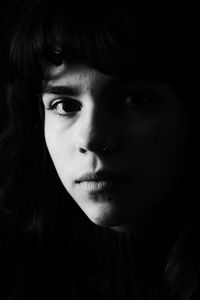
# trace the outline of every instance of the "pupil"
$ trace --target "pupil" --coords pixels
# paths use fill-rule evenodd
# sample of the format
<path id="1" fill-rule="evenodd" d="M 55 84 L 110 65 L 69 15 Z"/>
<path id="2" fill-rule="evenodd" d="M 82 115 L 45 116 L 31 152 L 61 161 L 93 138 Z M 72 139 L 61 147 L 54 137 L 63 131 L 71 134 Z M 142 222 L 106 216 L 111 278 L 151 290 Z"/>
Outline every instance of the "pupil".
<path id="1" fill-rule="evenodd" d="M 67 103 L 63 103 L 62 105 L 62 109 L 66 112 L 68 112 L 79 111 L 80 109 L 80 105 L 77 103 L 71 101 L 67 101 Z"/>

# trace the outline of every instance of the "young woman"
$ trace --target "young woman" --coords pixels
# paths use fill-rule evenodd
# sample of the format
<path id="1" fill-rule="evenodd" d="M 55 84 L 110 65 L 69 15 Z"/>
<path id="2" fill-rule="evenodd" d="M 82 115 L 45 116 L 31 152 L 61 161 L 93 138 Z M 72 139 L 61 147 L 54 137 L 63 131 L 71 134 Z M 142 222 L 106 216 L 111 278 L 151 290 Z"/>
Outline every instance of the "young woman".
<path id="1" fill-rule="evenodd" d="M 199 279 L 198 194 L 198 122 L 197 79 L 195 71 L 198 67 L 194 7 L 185 1 L 180 8 L 169 1 L 163 4 L 155 2 L 139 1 L 130 4 L 126 1 L 59 1 L 31 0 L 13 4 L 13 13 L 9 12 L 8 32 L 9 62 L 5 67 L 7 74 L 5 100 L 2 106 L 4 118 L 1 140 L 1 284 L 1 299 L 58 299 L 62 297 L 73 299 L 197 299 L 199 295 Z"/>

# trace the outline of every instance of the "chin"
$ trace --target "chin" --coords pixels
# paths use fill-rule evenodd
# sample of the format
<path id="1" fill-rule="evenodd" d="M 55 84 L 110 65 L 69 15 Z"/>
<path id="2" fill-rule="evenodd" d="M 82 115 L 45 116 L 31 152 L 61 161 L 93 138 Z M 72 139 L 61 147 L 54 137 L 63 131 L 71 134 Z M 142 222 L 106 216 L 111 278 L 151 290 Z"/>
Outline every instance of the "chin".
<path id="1" fill-rule="evenodd" d="M 123 222 L 124 217 L 119 214 L 119 210 L 115 208 L 117 207 L 112 207 L 112 205 L 102 205 L 99 207 L 87 207 L 87 209 L 84 209 L 82 208 L 87 217 L 95 224 L 99 226 L 106 227 L 111 227 L 121 225 Z"/>
<path id="2" fill-rule="evenodd" d="M 102 216 L 91 216 L 87 215 L 88 218 L 96 225 L 103 227 L 108 227 L 115 226 L 114 224 L 116 223 L 111 220 L 113 219 L 108 217 Z"/>

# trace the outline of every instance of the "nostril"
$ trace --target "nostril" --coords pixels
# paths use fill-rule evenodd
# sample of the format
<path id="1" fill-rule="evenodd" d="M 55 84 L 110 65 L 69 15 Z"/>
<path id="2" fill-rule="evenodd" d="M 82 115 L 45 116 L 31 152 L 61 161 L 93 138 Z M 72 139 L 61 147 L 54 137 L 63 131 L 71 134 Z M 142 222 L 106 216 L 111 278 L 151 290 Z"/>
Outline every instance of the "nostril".
<path id="1" fill-rule="evenodd" d="M 86 153 L 88 151 L 83 148 L 81 148 L 78 150 L 82 153 Z"/>
<path id="2" fill-rule="evenodd" d="M 84 145 L 83 147 L 83 145 L 79 147 L 79 151 L 82 153 L 91 152 L 97 152 L 95 153 L 104 152 L 112 152 L 115 148 L 114 141 L 111 140 L 113 139 L 106 139 L 104 142 L 103 140 L 101 141 L 99 140 L 93 141 Z"/>
<path id="3" fill-rule="evenodd" d="M 114 150 L 116 142 L 116 135 L 109 127 L 109 131 L 106 126 L 106 128 L 102 128 L 102 123 L 99 122 L 98 124 L 96 123 L 86 127 L 86 129 L 84 125 L 78 132 L 77 139 L 77 148 L 79 152 L 83 154 L 87 152 L 94 152 L 99 153 L 104 152 L 110 152 Z M 101 129 L 100 127 L 101 124 Z"/>

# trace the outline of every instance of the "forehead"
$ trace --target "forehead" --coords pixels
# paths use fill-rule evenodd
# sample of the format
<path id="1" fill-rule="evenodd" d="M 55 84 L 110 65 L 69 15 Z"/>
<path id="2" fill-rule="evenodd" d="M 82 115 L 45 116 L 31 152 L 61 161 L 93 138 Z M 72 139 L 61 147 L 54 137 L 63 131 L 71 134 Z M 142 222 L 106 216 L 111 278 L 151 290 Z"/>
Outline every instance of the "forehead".
<path id="1" fill-rule="evenodd" d="M 82 64 L 72 65 L 63 64 L 57 67 L 53 67 L 49 68 L 46 72 L 46 76 L 44 82 L 44 86 L 55 86 L 59 84 L 59 85 L 68 86 L 78 86 L 84 89 L 86 87 L 91 84 L 95 87 L 101 84 L 101 85 L 109 83 L 117 79 L 119 77 L 115 76 L 110 76 L 106 74 L 104 74 L 99 71 L 95 69 Z"/>

